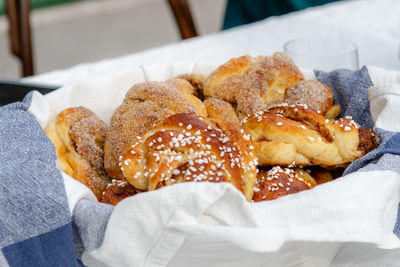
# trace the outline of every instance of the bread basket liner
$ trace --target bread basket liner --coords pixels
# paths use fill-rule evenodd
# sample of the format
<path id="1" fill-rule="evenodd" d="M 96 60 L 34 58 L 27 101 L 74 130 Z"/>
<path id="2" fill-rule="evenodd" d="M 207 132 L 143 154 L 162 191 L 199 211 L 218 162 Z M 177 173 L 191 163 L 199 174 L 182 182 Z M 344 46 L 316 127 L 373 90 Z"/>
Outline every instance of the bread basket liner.
<path id="1" fill-rule="evenodd" d="M 255 265 L 269 259 L 273 263 L 275 259 L 281 266 L 288 265 L 282 259 L 297 262 L 306 262 L 313 258 L 311 251 L 320 255 L 313 261 L 319 266 L 324 266 L 333 259 L 344 243 L 368 243 L 377 248 L 384 249 L 400 249 L 400 240 L 395 233 L 400 197 L 400 170 L 392 169 L 369 168 L 367 164 L 357 171 L 313 189 L 266 202 L 250 203 L 231 184 L 184 183 L 141 194 L 125 199 L 113 209 L 109 217 L 97 219 L 106 223 L 105 233 L 98 238 L 97 246 L 84 245 L 87 249 L 81 254 L 83 263 L 89 266 L 164 266 L 168 264 L 179 266 L 191 258 L 193 266 L 216 263 L 221 259 L 230 266 L 240 266 L 251 263 Z M 188 72 L 211 73 L 218 65 L 213 62 L 179 62 L 172 64 L 150 65 L 64 87 L 44 96 L 34 91 L 30 110 L 43 129 L 63 109 L 73 106 L 84 106 L 92 110 L 108 124 L 113 112 L 121 104 L 126 92 L 133 84 L 146 81 L 163 80 Z M 373 86 L 368 89 L 372 118 L 378 128 L 391 132 L 400 132 L 400 74 L 373 67 L 363 67 L 363 71 L 368 73 Z M 90 190 L 63 173 L 63 177 L 71 215 L 83 199 L 96 201 Z M 76 222 L 77 227 L 85 228 L 89 224 L 98 222 L 94 221 Z M 304 70 L 306 78 L 315 78 L 314 71 Z M 300 251 L 299 247 L 304 247 L 308 244 L 315 244 L 306 251 Z M 287 257 L 273 258 L 283 252 Z M 104 204 L 96 204 L 101 211 Z"/>

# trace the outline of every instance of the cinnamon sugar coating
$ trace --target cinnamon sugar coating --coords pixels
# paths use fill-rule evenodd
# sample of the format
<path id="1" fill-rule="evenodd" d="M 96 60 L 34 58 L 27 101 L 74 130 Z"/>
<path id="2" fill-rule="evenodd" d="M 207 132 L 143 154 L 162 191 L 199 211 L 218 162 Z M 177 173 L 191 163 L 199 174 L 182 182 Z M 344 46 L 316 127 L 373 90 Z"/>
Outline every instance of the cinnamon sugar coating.
<path id="1" fill-rule="evenodd" d="M 237 105 L 238 116 L 241 117 L 262 110 L 271 104 L 284 101 L 286 90 L 293 85 L 304 79 L 303 75 L 291 59 L 282 53 L 276 53 L 272 56 L 262 56 L 254 58 L 249 56 L 244 56 L 230 60 L 216 69 L 207 79 L 204 83 L 204 95 L 218 97 L 232 104 Z"/>
<path id="2" fill-rule="evenodd" d="M 103 162 L 104 163 L 103 146 L 107 131 L 107 127 L 105 123 L 92 112 L 88 109 L 83 107 L 77 107 L 73 108 L 68 108 L 59 113 L 57 117 L 46 127 L 45 131 L 55 147 L 58 155 L 61 170 L 87 186 L 91 189 L 99 200 L 110 179 L 105 173 Z"/>
<path id="3" fill-rule="evenodd" d="M 246 116 L 266 109 L 277 104 L 285 103 L 292 104 L 305 104 L 316 111 L 324 115 L 333 106 L 333 94 L 330 88 L 315 80 L 304 80 L 303 74 L 289 57 L 282 53 L 278 52 L 273 54 L 273 56 L 260 56 L 254 58 L 250 56 L 244 56 L 232 59 L 217 68 L 204 82 L 204 95 L 207 97 L 217 97 L 233 105 L 240 120 Z M 329 115 L 335 115 L 332 111 Z"/>
<path id="4" fill-rule="evenodd" d="M 104 148 L 105 154 L 105 169 L 110 176 L 117 179 L 123 179 L 122 174 L 118 165 L 119 156 L 131 145 L 137 141 L 137 138 L 143 135 L 155 126 L 160 121 L 173 114 L 186 112 L 187 113 L 206 116 L 207 112 L 202 102 L 192 94 L 196 91 L 188 81 L 181 79 L 172 79 L 166 82 L 145 82 L 134 85 L 127 93 L 121 106 L 117 108 L 112 117 Z"/>
<path id="5" fill-rule="evenodd" d="M 232 105 L 229 103 L 220 98 L 214 97 L 208 97 L 203 102 L 207 110 L 208 116 L 209 118 L 216 119 L 223 119 L 236 124 L 239 124 L 239 120 Z"/>
<path id="6" fill-rule="evenodd" d="M 307 80 L 299 82 L 291 87 L 286 91 L 285 102 L 289 104 L 305 104 L 310 108 L 324 115 L 329 109 L 333 104 L 333 94 L 331 89 L 327 86 L 323 84 L 316 80 Z"/>

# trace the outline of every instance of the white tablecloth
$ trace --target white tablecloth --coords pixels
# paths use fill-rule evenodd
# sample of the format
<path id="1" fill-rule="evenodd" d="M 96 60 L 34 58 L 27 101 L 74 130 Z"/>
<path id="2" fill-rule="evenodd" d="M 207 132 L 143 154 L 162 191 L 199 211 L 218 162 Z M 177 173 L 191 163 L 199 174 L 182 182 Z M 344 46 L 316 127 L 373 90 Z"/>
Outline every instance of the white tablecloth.
<path id="1" fill-rule="evenodd" d="M 84 63 L 68 69 L 55 71 L 26 78 L 28 81 L 61 85 L 65 85 L 111 73 L 122 71 L 143 65 L 184 61 L 218 61 L 222 62 L 230 58 L 244 54 L 257 55 L 266 55 L 283 50 L 283 45 L 286 41 L 296 38 L 315 35 L 339 37 L 350 39 L 358 46 L 360 65 L 373 65 L 387 69 L 400 70 L 399 56 L 400 40 L 400 0 L 359 0 L 351 1 L 347 0 L 288 14 L 280 17 L 271 17 L 259 22 L 235 28 L 211 35 L 198 37 L 157 48 L 116 58 L 104 60 L 93 63 Z"/>

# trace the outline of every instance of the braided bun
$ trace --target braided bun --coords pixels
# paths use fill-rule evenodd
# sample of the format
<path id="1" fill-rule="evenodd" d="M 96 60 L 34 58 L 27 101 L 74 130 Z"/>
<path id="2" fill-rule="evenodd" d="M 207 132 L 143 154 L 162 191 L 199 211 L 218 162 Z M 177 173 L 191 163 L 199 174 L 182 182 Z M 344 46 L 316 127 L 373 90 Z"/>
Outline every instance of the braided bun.
<path id="1" fill-rule="evenodd" d="M 270 108 L 263 112 L 259 112 L 246 118 L 242 122 L 242 127 L 249 132 L 255 143 L 256 152 L 260 165 L 311 165 L 334 166 L 349 163 L 359 158 L 377 146 L 377 136 L 372 130 L 363 128 L 348 117 L 334 121 L 327 120 L 321 115 L 310 109 L 303 106 L 287 105 L 281 105 L 281 106 Z"/>
<path id="2" fill-rule="evenodd" d="M 105 173 L 103 162 L 103 144 L 106 136 L 107 128 L 104 122 L 88 109 L 83 107 L 75 107 L 73 108 L 68 108 L 59 113 L 57 117 L 45 128 L 45 132 L 54 145 L 58 155 L 61 170 L 87 186 L 92 190 L 99 200 L 110 179 Z"/>
<path id="3" fill-rule="evenodd" d="M 267 200 L 271 200 L 290 194 L 296 193 L 305 190 L 311 189 L 317 185 L 316 181 L 305 171 L 301 169 L 297 168 L 293 169 L 289 168 L 283 168 L 276 166 L 271 169 L 272 170 L 266 171 L 261 170 L 257 175 L 257 180 L 253 201 L 257 202 Z"/>
<path id="4" fill-rule="evenodd" d="M 120 164 L 123 175 L 130 184 L 141 190 L 152 190 L 175 183 L 195 181 L 222 182 L 227 182 L 231 183 L 244 194 L 247 199 L 251 200 L 253 193 L 256 175 L 256 161 L 250 136 L 238 126 L 226 121 L 212 121 L 208 119 L 186 113 L 181 113 L 166 118 L 141 138 L 138 142 L 127 149 L 121 158 Z"/>
<path id="5" fill-rule="evenodd" d="M 262 56 L 254 58 L 250 56 L 244 56 L 232 59 L 217 68 L 204 82 L 204 95 L 207 97 L 216 97 L 229 103 L 234 106 L 238 117 L 241 119 L 247 115 L 262 111 L 276 104 L 282 103 L 295 104 L 306 104 L 312 109 L 324 115 L 329 111 L 329 116 L 334 117 L 338 114 L 337 110 L 338 106 L 331 110 L 333 103 L 333 94 L 331 88 L 315 80 L 304 80 L 304 76 L 298 68 L 290 58 L 284 54 L 278 52 L 271 56 Z"/>
<path id="6" fill-rule="evenodd" d="M 125 181 L 118 180 L 114 180 L 111 184 L 108 185 L 102 197 L 101 202 L 113 205 L 117 205 L 119 202 L 128 197 L 133 196 L 139 193 L 144 192 L 133 187 L 128 183 Z"/>
<path id="7" fill-rule="evenodd" d="M 172 79 L 166 82 L 147 82 L 134 85 L 127 93 L 122 105 L 117 108 L 112 117 L 104 148 L 105 156 L 105 169 L 110 176 L 117 179 L 123 179 L 122 174 L 118 165 L 118 158 L 128 147 L 137 141 L 137 137 L 143 135 L 151 129 L 160 121 L 173 114 L 185 112 L 197 115 L 206 116 L 207 114 L 205 107 L 199 99 L 194 96 L 195 90 L 191 84 L 187 81 L 182 79 Z"/>

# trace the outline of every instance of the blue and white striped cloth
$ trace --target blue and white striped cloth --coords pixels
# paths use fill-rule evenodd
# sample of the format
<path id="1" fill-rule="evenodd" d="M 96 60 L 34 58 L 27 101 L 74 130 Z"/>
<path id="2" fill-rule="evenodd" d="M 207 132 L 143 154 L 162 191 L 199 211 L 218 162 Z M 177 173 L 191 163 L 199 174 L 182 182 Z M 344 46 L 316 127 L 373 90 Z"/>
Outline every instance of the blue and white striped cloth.
<path id="1" fill-rule="evenodd" d="M 222 241 L 234 244 L 235 250 L 231 248 L 231 252 L 243 256 L 227 266 L 240 266 L 243 258 L 257 267 L 257 255 L 279 251 L 285 243 L 292 241 L 336 242 L 340 244 L 355 242 L 372 243 L 376 247 L 398 249 L 400 245 L 400 215 L 396 215 L 400 196 L 400 129 L 400 112 L 391 117 L 390 127 L 376 129 L 381 139 L 380 146 L 362 158 L 349 165 L 345 172 L 349 178 L 332 182 L 314 189 L 267 203 L 248 204 L 230 185 L 183 184 L 153 192 L 141 194 L 122 202 L 116 207 L 95 202 L 90 192 L 58 170 L 55 149 L 43 131 L 46 121 L 40 121 L 40 114 L 51 113 L 53 117 L 63 108 L 73 103 L 91 108 L 107 121 L 112 111 L 120 102 L 130 83 L 147 79 L 162 78 L 143 68 L 136 72 L 104 79 L 109 82 L 100 81 L 84 83 L 44 97 L 36 93 L 27 95 L 23 102 L 11 104 L 0 108 L 0 266 L 80 266 L 84 265 L 97 266 L 163 266 L 167 264 L 182 266 L 178 258 L 189 245 L 189 238 L 201 237 L 206 239 L 198 242 L 203 247 L 212 247 L 213 242 Z M 370 110 L 383 112 L 388 101 L 383 101 L 372 107 L 368 94 L 368 88 L 384 86 L 391 96 L 387 99 L 400 98 L 400 86 L 393 81 L 395 75 L 400 83 L 400 74 L 377 70 L 373 72 L 392 77 L 392 83 L 374 84 L 380 79 L 370 74 L 371 69 L 365 67 L 358 71 L 340 70 L 328 73 L 315 71 L 315 78 L 333 88 L 336 102 L 342 106 L 342 116 L 350 116 L 363 126 L 371 128 L 380 117 L 372 116 Z M 105 107 L 101 107 L 93 100 L 85 102 L 88 94 L 102 92 L 113 86 L 115 79 L 124 80 L 123 92 L 117 94 L 114 88 L 104 95 L 113 103 L 102 102 Z M 340 211 L 340 201 L 347 201 L 349 217 L 360 211 L 360 225 L 340 226 L 340 222 L 347 223 Z M 217 265 L 219 258 L 231 254 L 202 257 L 200 245 L 193 266 Z M 365 187 L 352 188 L 347 199 L 342 194 L 338 200 L 334 195 L 352 179 L 366 182 Z M 374 192 L 381 190 L 376 206 L 364 207 L 367 199 L 363 200 L 363 190 Z M 379 179 L 373 187 L 368 188 L 369 177 L 377 171 L 380 175 L 387 174 L 387 184 Z M 164 79 L 176 74 L 186 68 L 177 67 L 172 71 L 163 71 Z M 314 236 L 306 227 L 309 223 L 303 216 L 315 222 L 313 229 L 319 233 Z M 301 203 L 306 203 L 309 214 L 301 211 Z M 292 207 L 301 212 L 292 220 Z M 400 266 L 400 262 L 393 263 L 393 256 L 387 266 Z M 94 90 L 88 87 L 101 84 L 104 88 L 98 87 Z M 58 107 L 55 103 L 63 98 L 64 103 Z M 379 203 L 388 203 L 381 211 Z M 374 235 L 371 229 L 382 227 Z M 239 247 L 247 253 L 243 254 L 236 251 Z M 371 218 L 364 214 L 370 208 Z M 327 207 L 332 207 L 331 215 L 327 213 Z M 328 256 L 333 259 L 339 250 Z M 193 65 L 187 71 L 195 70 L 197 66 Z M 358 228 L 366 234 L 356 233 Z M 281 262 L 280 266 L 293 265 Z M 77 97 L 70 92 L 80 92 Z M 356 174 L 365 174 L 365 179 Z M 335 200 L 339 208 L 335 211 Z M 375 193 L 368 193 L 372 199 Z"/>

